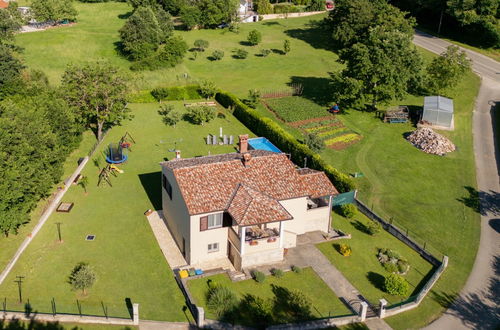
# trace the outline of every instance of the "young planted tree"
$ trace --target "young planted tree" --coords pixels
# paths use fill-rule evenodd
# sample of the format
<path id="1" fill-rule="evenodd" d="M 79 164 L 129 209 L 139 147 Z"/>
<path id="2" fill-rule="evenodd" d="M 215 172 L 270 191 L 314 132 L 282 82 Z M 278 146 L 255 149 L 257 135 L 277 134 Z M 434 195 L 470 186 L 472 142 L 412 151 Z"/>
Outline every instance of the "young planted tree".
<path id="1" fill-rule="evenodd" d="M 471 70 L 471 63 L 464 51 L 462 51 L 456 46 L 453 45 L 448 47 L 446 51 L 442 53 L 439 57 L 435 57 L 431 63 L 427 66 L 428 84 L 429 90 L 434 93 L 439 93 L 448 88 L 456 86 L 460 80 L 465 74 Z"/>
<path id="2" fill-rule="evenodd" d="M 248 55 L 248 51 L 245 50 L 240 48 L 241 49 L 236 49 L 234 52 L 234 57 L 238 59 L 246 59 Z"/>
<path id="3" fill-rule="evenodd" d="M 321 151 L 325 148 L 325 143 L 317 134 L 311 133 L 305 135 L 305 144 L 312 150 L 317 153 Z"/>
<path id="4" fill-rule="evenodd" d="M 206 40 L 199 39 L 194 42 L 194 47 L 197 48 L 198 51 L 202 52 L 206 51 L 204 50 L 209 47 L 209 42 Z"/>
<path id="5" fill-rule="evenodd" d="M 224 56 L 224 52 L 220 50 L 216 50 L 212 52 L 212 58 L 217 61 L 221 60 Z"/>
<path id="6" fill-rule="evenodd" d="M 248 41 L 250 45 L 254 46 L 259 44 L 260 43 L 262 39 L 262 35 L 259 31 L 255 30 L 251 30 L 253 31 L 250 31 L 247 37 L 247 41 Z"/>
<path id="7" fill-rule="evenodd" d="M 283 45 L 283 50 L 285 54 L 288 54 L 291 50 L 291 44 L 289 40 L 287 39 L 285 39 Z"/>
<path id="8" fill-rule="evenodd" d="M 72 0 L 33 0 L 30 8 L 33 15 L 36 20 L 40 22 L 51 22 L 54 24 L 64 20 L 75 21 L 77 16 L 77 12 L 73 4 Z"/>
<path id="9" fill-rule="evenodd" d="M 244 103 L 250 107 L 255 109 L 257 106 L 260 100 L 261 94 L 259 90 L 255 89 L 251 89 L 248 93 L 248 98 L 244 100 Z"/>
<path id="10" fill-rule="evenodd" d="M 200 84 L 200 91 L 201 95 L 205 97 L 207 99 L 214 97 L 218 90 L 218 89 L 214 82 L 212 81 L 207 80 L 203 80 Z"/>
<path id="11" fill-rule="evenodd" d="M 86 295 L 86 290 L 92 287 L 96 280 L 96 276 L 94 271 L 87 263 L 83 263 L 83 262 L 76 265 L 72 271 L 69 277 L 69 281 L 72 286 L 74 290 L 82 290 L 83 295 Z"/>
<path id="12" fill-rule="evenodd" d="M 207 106 L 196 106 L 194 107 L 190 107 L 188 110 L 186 115 L 192 123 L 204 126 L 204 123 L 207 123 L 214 119 L 216 115 L 216 111 L 212 108 Z"/>
<path id="13" fill-rule="evenodd" d="M 73 65 L 68 67 L 62 78 L 62 87 L 65 93 L 65 97 L 67 101 L 75 110 L 80 120 L 85 126 L 94 130 L 98 139 L 101 140 L 103 129 L 109 127 L 119 124 L 125 119 L 130 117 L 127 105 L 126 97 L 128 90 L 128 85 L 126 77 L 120 72 L 118 68 L 104 62 L 97 62 L 77 66 Z"/>
<path id="14" fill-rule="evenodd" d="M 166 105 L 161 105 L 159 110 L 158 111 L 158 112 L 162 117 L 163 122 L 167 125 L 172 126 L 175 128 L 176 124 L 180 121 L 181 117 L 181 114 L 177 111 L 175 111 L 173 106 L 172 105 L 164 104 Z"/>
<path id="15" fill-rule="evenodd" d="M 78 185 L 81 186 L 84 191 L 85 194 L 87 194 L 87 188 L 89 183 L 88 178 L 87 176 L 82 176 L 78 182 Z"/>

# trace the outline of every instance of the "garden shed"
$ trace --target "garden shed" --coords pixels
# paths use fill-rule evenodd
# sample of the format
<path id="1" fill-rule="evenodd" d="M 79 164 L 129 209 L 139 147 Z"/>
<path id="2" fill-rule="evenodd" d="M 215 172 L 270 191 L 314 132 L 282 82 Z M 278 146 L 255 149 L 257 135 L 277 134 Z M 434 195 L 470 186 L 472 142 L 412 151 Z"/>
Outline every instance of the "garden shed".
<path id="1" fill-rule="evenodd" d="M 450 129 L 452 130 L 454 126 L 454 109 L 453 100 L 442 96 L 428 96 L 424 98 L 424 106 L 422 118 L 422 124 L 426 125 L 436 126 L 436 128 Z"/>

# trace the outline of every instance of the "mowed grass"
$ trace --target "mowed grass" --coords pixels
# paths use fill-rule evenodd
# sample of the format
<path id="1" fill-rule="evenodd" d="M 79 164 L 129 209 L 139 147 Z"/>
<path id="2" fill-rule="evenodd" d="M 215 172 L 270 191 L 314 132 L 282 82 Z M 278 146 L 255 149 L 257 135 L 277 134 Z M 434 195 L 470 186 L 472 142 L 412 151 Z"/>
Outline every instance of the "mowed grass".
<path id="1" fill-rule="evenodd" d="M 151 89 L 158 86 L 175 85 L 208 79 L 213 81 L 220 87 L 242 96 L 246 95 L 249 89 L 276 89 L 285 88 L 288 83 L 295 82 L 300 83 L 316 77 L 327 77 L 329 72 L 341 66 L 335 62 L 338 56 L 324 48 L 324 41 L 329 34 L 319 29 L 312 30 L 305 26 L 312 20 L 322 19 L 324 15 L 283 20 L 274 20 L 242 25 L 238 34 L 221 29 L 213 30 L 177 31 L 192 48 L 195 40 L 200 39 L 208 40 L 211 44 L 204 53 L 199 54 L 195 60 L 192 52 L 188 53 L 183 63 L 174 68 L 153 71 L 131 72 L 129 68 L 131 63 L 117 52 L 117 45 L 120 40 L 118 31 L 124 24 L 132 8 L 124 2 L 107 2 L 94 4 L 74 3 L 79 13 L 77 24 L 70 27 L 60 27 L 41 32 L 25 33 L 17 36 L 17 44 L 24 48 L 23 57 L 28 68 L 43 70 L 53 84 L 60 84 L 60 78 L 68 64 L 77 64 L 88 61 L 106 60 L 128 72 L 136 90 Z M 262 43 L 255 47 L 244 45 L 248 32 L 254 28 L 262 33 Z M 235 48 L 243 48 L 249 52 L 248 59 L 236 59 L 232 57 Z M 216 49 L 224 51 L 225 55 L 221 61 L 210 61 L 210 55 Z M 285 38 L 291 41 L 291 52 L 286 55 L 280 54 Z M 276 50 L 267 57 L 257 56 L 262 48 Z M 308 58 L 308 64 L 304 65 L 304 58 Z M 189 79 L 183 78 L 186 73 Z"/>
<path id="2" fill-rule="evenodd" d="M 276 296 L 273 292 L 273 286 L 283 287 L 290 290 L 300 290 L 309 298 L 312 304 L 312 313 L 315 318 L 321 318 L 332 316 L 350 315 L 352 313 L 310 267 L 302 269 L 301 273 L 287 272 L 280 278 L 268 275 L 263 283 L 259 283 L 252 279 L 232 283 L 226 273 L 188 281 L 188 287 L 195 300 L 197 305 L 205 308 L 207 318 L 212 319 L 217 319 L 213 313 L 207 306 L 207 294 L 209 287 L 209 282 L 227 287 L 237 294 L 238 298 L 242 298 L 246 294 L 251 294 L 259 297 L 263 299 L 272 299 Z M 236 323 L 240 323 L 248 325 L 255 325 L 249 320 L 236 320 Z"/>
<path id="3" fill-rule="evenodd" d="M 62 201 L 76 203 L 70 213 L 54 213 L 50 218 L 22 256 L 0 288 L 0 300 L 6 298 L 8 310 L 23 310 L 28 298 L 34 312 L 52 312 L 51 299 L 55 301 L 57 312 L 79 314 L 76 299 L 80 301 L 83 314 L 104 315 L 104 309 L 109 316 L 129 317 L 125 299 L 129 298 L 134 303 L 140 303 L 140 319 L 187 321 L 187 313 L 183 312 L 184 299 L 174 279 L 174 275 L 167 264 L 143 213 L 148 209 L 161 209 L 160 161 L 174 157 L 174 152 L 168 152 L 176 147 L 181 150 L 183 157 L 221 153 L 234 151 L 234 146 L 207 146 L 203 140 L 209 133 L 217 134 L 221 126 L 226 134 L 236 135 L 250 132 L 228 113 L 225 119 L 219 118 L 201 127 L 183 121 L 175 128 L 165 126 L 157 112 L 159 105 L 155 104 L 132 104 L 134 119 L 112 129 L 93 158 L 88 163 L 83 173 L 89 178 L 88 194 L 79 186 L 72 186 Z M 117 142 L 125 132 L 129 132 L 136 141 L 126 163 L 120 166 L 124 173 L 111 178 L 112 187 L 104 185 L 97 188 L 98 170 L 94 162 L 104 165 L 102 153 L 110 142 Z M 72 290 L 67 277 L 78 262 L 88 262 L 95 270 L 97 281 L 86 296 Z M 23 283 L 23 304 L 18 304 L 18 288 L 14 281 L 17 275 L 25 276 Z M 63 244 L 58 242 L 56 222 L 61 222 Z M 89 242 L 84 237 L 89 234 L 97 235 L 95 241 Z M 176 108 L 183 110 L 182 102 L 173 102 Z"/>
<path id="4" fill-rule="evenodd" d="M 328 258 L 374 307 L 379 305 L 379 299 L 384 298 L 392 305 L 406 299 L 410 296 L 417 294 L 433 267 L 417 253 L 405 244 L 384 230 L 372 236 L 364 232 L 362 228 L 370 223 L 370 219 L 358 212 L 352 220 L 333 213 L 333 228 L 341 230 L 352 235 L 351 239 L 317 244 L 318 249 L 324 253 Z M 380 248 L 387 248 L 397 252 L 410 263 L 410 268 L 407 274 L 403 276 L 409 283 L 410 289 L 407 296 L 402 297 L 390 295 L 384 291 L 384 278 L 389 274 L 378 260 L 377 255 Z M 348 257 L 342 256 L 336 249 L 335 244 L 348 244 L 352 250 L 352 255 Z"/>

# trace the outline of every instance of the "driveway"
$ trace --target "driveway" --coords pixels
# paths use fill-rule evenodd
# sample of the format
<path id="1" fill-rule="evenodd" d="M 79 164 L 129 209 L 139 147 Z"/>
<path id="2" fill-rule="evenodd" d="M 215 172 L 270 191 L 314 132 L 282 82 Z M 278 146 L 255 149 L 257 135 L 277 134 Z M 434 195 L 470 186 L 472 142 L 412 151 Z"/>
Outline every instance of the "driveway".
<path id="1" fill-rule="evenodd" d="M 472 62 L 473 70 L 482 77 L 482 81 L 473 116 L 473 134 L 477 181 L 481 207 L 481 235 L 479 247 L 474 266 L 464 287 L 457 298 L 451 297 L 442 297 L 453 302 L 447 311 L 438 319 L 425 328 L 430 330 L 451 329 L 496 329 L 500 323 L 500 232 L 500 220 L 499 147 L 495 145 L 494 130 L 494 123 L 495 117 L 493 104 L 500 101 L 500 63 L 474 51 L 464 49 Z M 444 51 L 450 43 L 436 37 L 417 31 L 414 40 L 415 44 L 438 54 Z M 496 120 L 499 116 L 497 111 Z"/>

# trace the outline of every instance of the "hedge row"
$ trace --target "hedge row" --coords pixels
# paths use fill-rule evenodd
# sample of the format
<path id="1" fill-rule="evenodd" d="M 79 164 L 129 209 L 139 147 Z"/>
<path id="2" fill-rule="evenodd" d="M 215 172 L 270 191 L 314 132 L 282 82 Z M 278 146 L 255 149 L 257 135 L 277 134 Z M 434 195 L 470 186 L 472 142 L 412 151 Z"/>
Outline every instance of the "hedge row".
<path id="1" fill-rule="evenodd" d="M 199 85 L 185 85 L 187 86 L 165 87 L 159 87 L 152 90 L 151 91 L 147 90 L 140 91 L 129 95 L 128 98 L 128 102 L 133 103 L 152 103 L 158 101 L 188 100 L 192 100 L 199 99 L 203 98 L 200 93 L 199 89 L 200 89 Z"/>
<path id="2" fill-rule="evenodd" d="M 335 186 L 341 192 L 346 192 L 355 189 L 354 181 L 348 176 L 328 164 L 321 158 L 319 154 L 315 153 L 307 146 L 298 142 L 292 135 L 287 132 L 272 120 L 261 115 L 256 111 L 243 104 L 237 97 L 229 93 L 220 90 L 216 95 L 216 100 L 222 105 L 227 108 L 232 107 L 234 116 L 257 135 L 266 137 L 282 150 L 291 154 L 292 161 L 297 164 L 302 163 L 305 157 L 310 168 L 322 171 L 326 174 Z"/>

